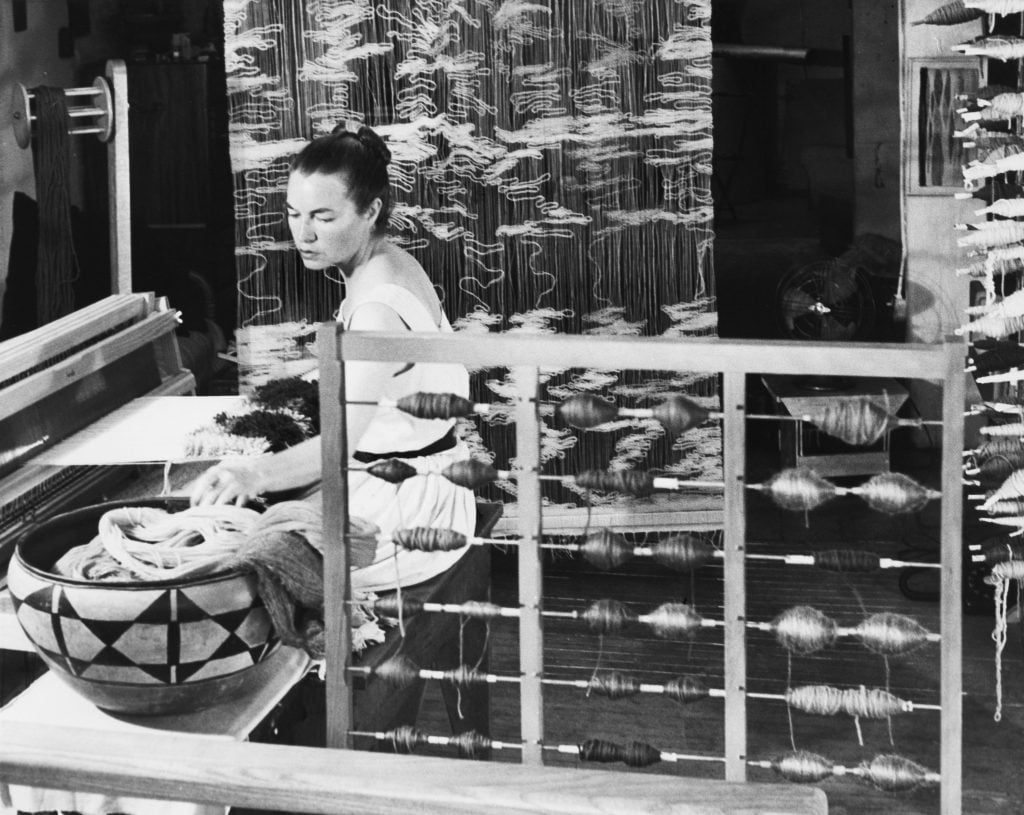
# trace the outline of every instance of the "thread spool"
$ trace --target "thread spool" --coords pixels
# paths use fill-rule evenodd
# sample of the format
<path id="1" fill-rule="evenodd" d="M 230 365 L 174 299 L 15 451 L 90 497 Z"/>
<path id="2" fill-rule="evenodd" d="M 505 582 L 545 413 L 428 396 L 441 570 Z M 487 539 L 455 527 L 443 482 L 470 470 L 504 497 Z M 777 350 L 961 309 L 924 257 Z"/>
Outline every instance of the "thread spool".
<path id="1" fill-rule="evenodd" d="M 629 766 L 636 767 L 643 767 L 653 765 L 661 760 L 661 752 L 650 745 L 639 741 L 632 741 L 622 745 L 599 739 L 586 739 L 578 745 L 579 756 L 582 761 L 603 763 L 622 762 Z"/>
<path id="2" fill-rule="evenodd" d="M 869 650 L 884 655 L 893 655 L 906 653 L 920 647 L 930 640 L 929 633 L 921 624 L 909 617 L 891 612 L 882 612 L 869 616 L 854 629 L 854 633 Z"/>
<path id="3" fill-rule="evenodd" d="M 804 655 L 814 653 L 832 645 L 838 636 L 838 629 L 835 622 L 821 611 L 810 606 L 803 605 L 792 607 L 784 611 L 773 620 L 771 625 L 777 640 L 782 647 L 791 652 Z"/>
<path id="4" fill-rule="evenodd" d="M 894 715 L 907 712 L 911 707 L 910 703 L 900 699 L 886 690 L 861 686 L 857 688 L 841 688 L 825 685 L 811 685 L 788 689 L 785 695 L 787 704 L 804 712 L 816 715 L 833 716 L 841 713 L 858 718 L 885 719 Z"/>
<path id="5" fill-rule="evenodd" d="M 590 678 L 587 688 L 587 695 L 593 692 L 613 700 L 617 700 L 634 696 L 640 693 L 640 681 L 635 677 L 616 671 L 596 673 Z"/>
<path id="6" fill-rule="evenodd" d="M 379 597 L 373 602 L 373 608 L 376 613 L 392 618 L 402 618 L 414 616 L 423 610 L 423 602 L 417 598 L 408 595 L 395 593 Z"/>
<path id="7" fill-rule="evenodd" d="M 807 468 L 787 468 L 775 474 L 759 488 L 767 492 L 774 503 L 784 509 L 792 511 L 810 511 L 830 500 L 838 494 L 835 486 L 812 470 Z"/>
<path id="8" fill-rule="evenodd" d="M 700 679 L 690 676 L 683 676 L 671 679 L 664 685 L 664 695 L 678 702 L 687 704 L 705 699 L 710 696 L 710 691 L 707 685 Z"/>
<path id="9" fill-rule="evenodd" d="M 972 562 L 982 562 L 992 565 L 1012 560 L 1024 560 L 1024 541 L 1018 538 L 1011 538 L 1007 536 L 1001 536 L 983 542 L 979 544 L 973 544 L 968 547 L 972 552 Z"/>
<path id="10" fill-rule="evenodd" d="M 869 761 L 863 762 L 858 768 L 858 773 L 876 788 L 885 792 L 908 792 L 929 784 L 937 783 L 939 779 L 938 775 L 930 772 L 923 766 L 905 757 L 893 754 L 879 754 Z"/>
<path id="11" fill-rule="evenodd" d="M 691 571 L 701 567 L 711 561 L 715 555 L 715 549 L 710 543 L 690 534 L 682 534 L 673 536 L 657 543 L 651 547 L 651 557 L 658 564 L 677 571 Z"/>
<path id="12" fill-rule="evenodd" d="M 689 604 L 668 602 L 661 605 L 649 614 L 645 615 L 646 621 L 652 628 L 656 636 L 666 639 L 670 639 L 682 636 L 689 636 L 702 626 L 703 618 Z"/>
<path id="13" fill-rule="evenodd" d="M 818 754 L 803 750 L 795 750 L 782 755 L 771 760 L 770 765 L 773 770 L 786 780 L 797 783 L 816 783 L 832 776 L 835 770 L 835 763 Z"/>
<path id="14" fill-rule="evenodd" d="M 892 515 L 910 513 L 921 510 L 931 499 L 940 497 L 940 493 L 925 488 L 903 473 L 886 472 L 875 475 L 860 487 L 854 490 L 873 510 Z"/>
<path id="15" fill-rule="evenodd" d="M 646 471 L 624 470 L 610 472 L 596 469 L 582 471 L 575 476 L 574 480 L 577 485 L 586 489 L 604 492 L 616 492 L 635 497 L 648 497 L 654 493 L 654 477 Z"/>
<path id="16" fill-rule="evenodd" d="M 622 535 L 604 527 L 588 533 L 579 547 L 580 553 L 587 562 L 599 569 L 606 570 L 616 568 L 629 560 L 633 553 L 632 547 L 627 543 Z"/>
<path id="17" fill-rule="evenodd" d="M 396 530 L 392 534 L 393 542 L 405 549 L 412 551 L 432 552 L 437 551 L 451 551 L 461 549 L 468 545 L 468 536 L 451 528 L 425 527 L 414 527 Z"/>
<path id="18" fill-rule="evenodd" d="M 884 408 L 867 397 L 855 401 L 845 400 L 829 400 L 821 410 L 808 415 L 809 420 L 823 432 L 848 444 L 855 446 L 866 446 L 876 442 L 890 430 L 900 424 Z"/>
<path id="19" fill-rule="evenodd" d="M 451 393 L 425 392 L 418 392 L 398 398 L 396 405 L 398 409 L 419 419 L 447 419 L 467 417 L 477 412 L 476 405 L 468 399 L 459 395 Z"/>
<path id="20" fill-rule="evenodd" d="M 557 409 L 558 415 L 570 426 L 580 429 L 590 429 L 609 422 L 618 417 L 619 409 L 614 403 L 593 394 L 576 394 L 564 400 Z"/>
<path id="21" fill-rule="evenodd" d="M 629 609 L 622 603 L 613 599 L 600 599 L 591 604 L 584 612 L 582 618 L 594 632 L 604 635 L 618 635 L 626 625 L 638 621 L 638 615 Z"/>
<path id="22" fill-rule="evenodd" d="M 668 397 L 661 403 L 652 409 L 652 416 L 658 420 L 670 435 L 678 435 L 706 423 L 711 416 L 710 412 L 694 401 L 681 395 L 675 394 Z"/>
<path id="23" fill-rule="evenodd" d="M 90 87 L 67 88 L 62 90 L 65 99 L 74 104 L 68 104 L 68 117 L 75 124 L 67 131 L 72 135 L 95 134 L 101 142 L 107 143 L 114 134 L 113 102 L 110 87 L 105 78 L 98 76 Z M 31 144 L 33 125 L 37 118 L 33 111 L 33 102 L 37 93 L 16 82 L 11 111 L 11 122 L 16 142 L 20 148 L 25 149 Z"/>
<path id="24" fill-rule="evenodd" d="M 873 553 L 859 550 L 825 550 L 814 554 L 814 565 L 822 570 L 846 573 L 866 573 L 876 571 L 881 567 L 881 558 Z"/>
<path id="25" fill-rule="evenodd" d="M 403 655 L 397 655 L 386 660 L 378 665 L 374 670 L 374 674 L 387 683 L 397 688 L 406 687 L 419 677 L 419 669 L 409 658 Z"/>
<path id="26" fill-rule="evenodd" d="M 476 489 L 497 480 L 499 473 L 490 463 L 477 459 L 469 459 L 455 462 L 444 469 L 441 474 L 454 484 L 470 489 Z"/>
<path id="27" fill-rule="evenodd" d="M 397 458 L 390 458 L 371 463 L 367 468 L 368 473 L 389 483 L 398 484 L 416 475 L 417 471 L 413 466 Z"/>

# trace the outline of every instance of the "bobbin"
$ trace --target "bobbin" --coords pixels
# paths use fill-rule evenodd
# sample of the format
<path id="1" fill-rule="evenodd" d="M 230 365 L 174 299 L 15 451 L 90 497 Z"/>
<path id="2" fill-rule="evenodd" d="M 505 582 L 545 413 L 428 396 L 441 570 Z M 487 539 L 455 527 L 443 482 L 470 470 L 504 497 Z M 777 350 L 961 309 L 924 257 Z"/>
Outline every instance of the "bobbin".
<path id="1" fill-rule="evenodd" d="M 91 86 L 64 89 L 63 93 L 68 103 L 68 115 L 75 121 L 94 119 L 92 123 L 75 124 L 69 130 L 70 135 L 96 134 L 101 142 L 107 143 L 114 134 L 113 100 L 110 85 L 104 77 L 97 77 Z M 36 93 L 17 82 L 11 112 L 12 127 L 18 146 L 24 149 L 31 143 L 33 124 L 38 118 L 32 109 Z M 69 104 L 73 100 L 86 100 L 89 104 Z"/>

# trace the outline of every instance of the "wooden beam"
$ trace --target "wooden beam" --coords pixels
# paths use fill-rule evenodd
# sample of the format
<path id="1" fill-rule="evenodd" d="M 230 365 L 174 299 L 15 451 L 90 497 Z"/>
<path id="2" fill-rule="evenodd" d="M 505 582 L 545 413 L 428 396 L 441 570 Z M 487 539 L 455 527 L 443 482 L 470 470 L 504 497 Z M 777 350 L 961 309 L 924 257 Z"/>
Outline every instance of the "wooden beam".
<path id="1" fill-rule="evenodd" d="M 756 811 L 781 815 L 826 815 L 825 793 L 817 789 L 785 784 L 742 784 L 665 775 L 548 767 L 227 741 L 221 738 L 162 733 L 158 739 L 148 734 L 111 733 L 4 721 L 0 725 L 0 776 L 6 784 L 69 789 L 125 796 L 330 815 L 376 815 L 414 811 L 422 815 L 572 815 L 584 812 L 613 812 L 619 815 L 747 815 Z"/>

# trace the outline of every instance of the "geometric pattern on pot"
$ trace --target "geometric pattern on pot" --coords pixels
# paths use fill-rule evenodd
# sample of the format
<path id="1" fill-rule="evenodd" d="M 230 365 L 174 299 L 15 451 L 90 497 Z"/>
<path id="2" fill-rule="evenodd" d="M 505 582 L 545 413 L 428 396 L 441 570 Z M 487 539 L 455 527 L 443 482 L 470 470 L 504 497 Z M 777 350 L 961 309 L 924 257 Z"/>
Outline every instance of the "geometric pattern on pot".
<path id="1" fill-rule="evenodd" d="M 115 590 L 111 584 L 70 585 L 40 580 L 29 572 L 18 570 L 17 582 L 24 583 L 14 593 L 17 620 L 36 647 L 75 676 L 95 681 L 173 685 L 231 674 L 263 660 L 277 644 L 268 613 L 251 587 L 251 577 L 240 575 L 191 585 Z"/>

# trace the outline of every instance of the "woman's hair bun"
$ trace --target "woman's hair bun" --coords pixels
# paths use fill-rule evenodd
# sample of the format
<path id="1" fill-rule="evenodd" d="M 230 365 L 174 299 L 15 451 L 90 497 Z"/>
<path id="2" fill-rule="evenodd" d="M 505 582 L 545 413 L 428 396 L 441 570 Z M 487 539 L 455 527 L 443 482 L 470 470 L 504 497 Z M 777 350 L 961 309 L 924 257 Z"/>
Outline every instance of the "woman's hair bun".
<path id="1" fill-rule="evenodd" d="M 364 148 L 380 157 L 385 164 L 389 164 L 391 160 L 391 153 L 383 139 L 371 128 L 354 119 L 348 119 L 336 125 L 332 131 L 333 135 L 343 135 L 347 134 L 355 137 Z"/>

